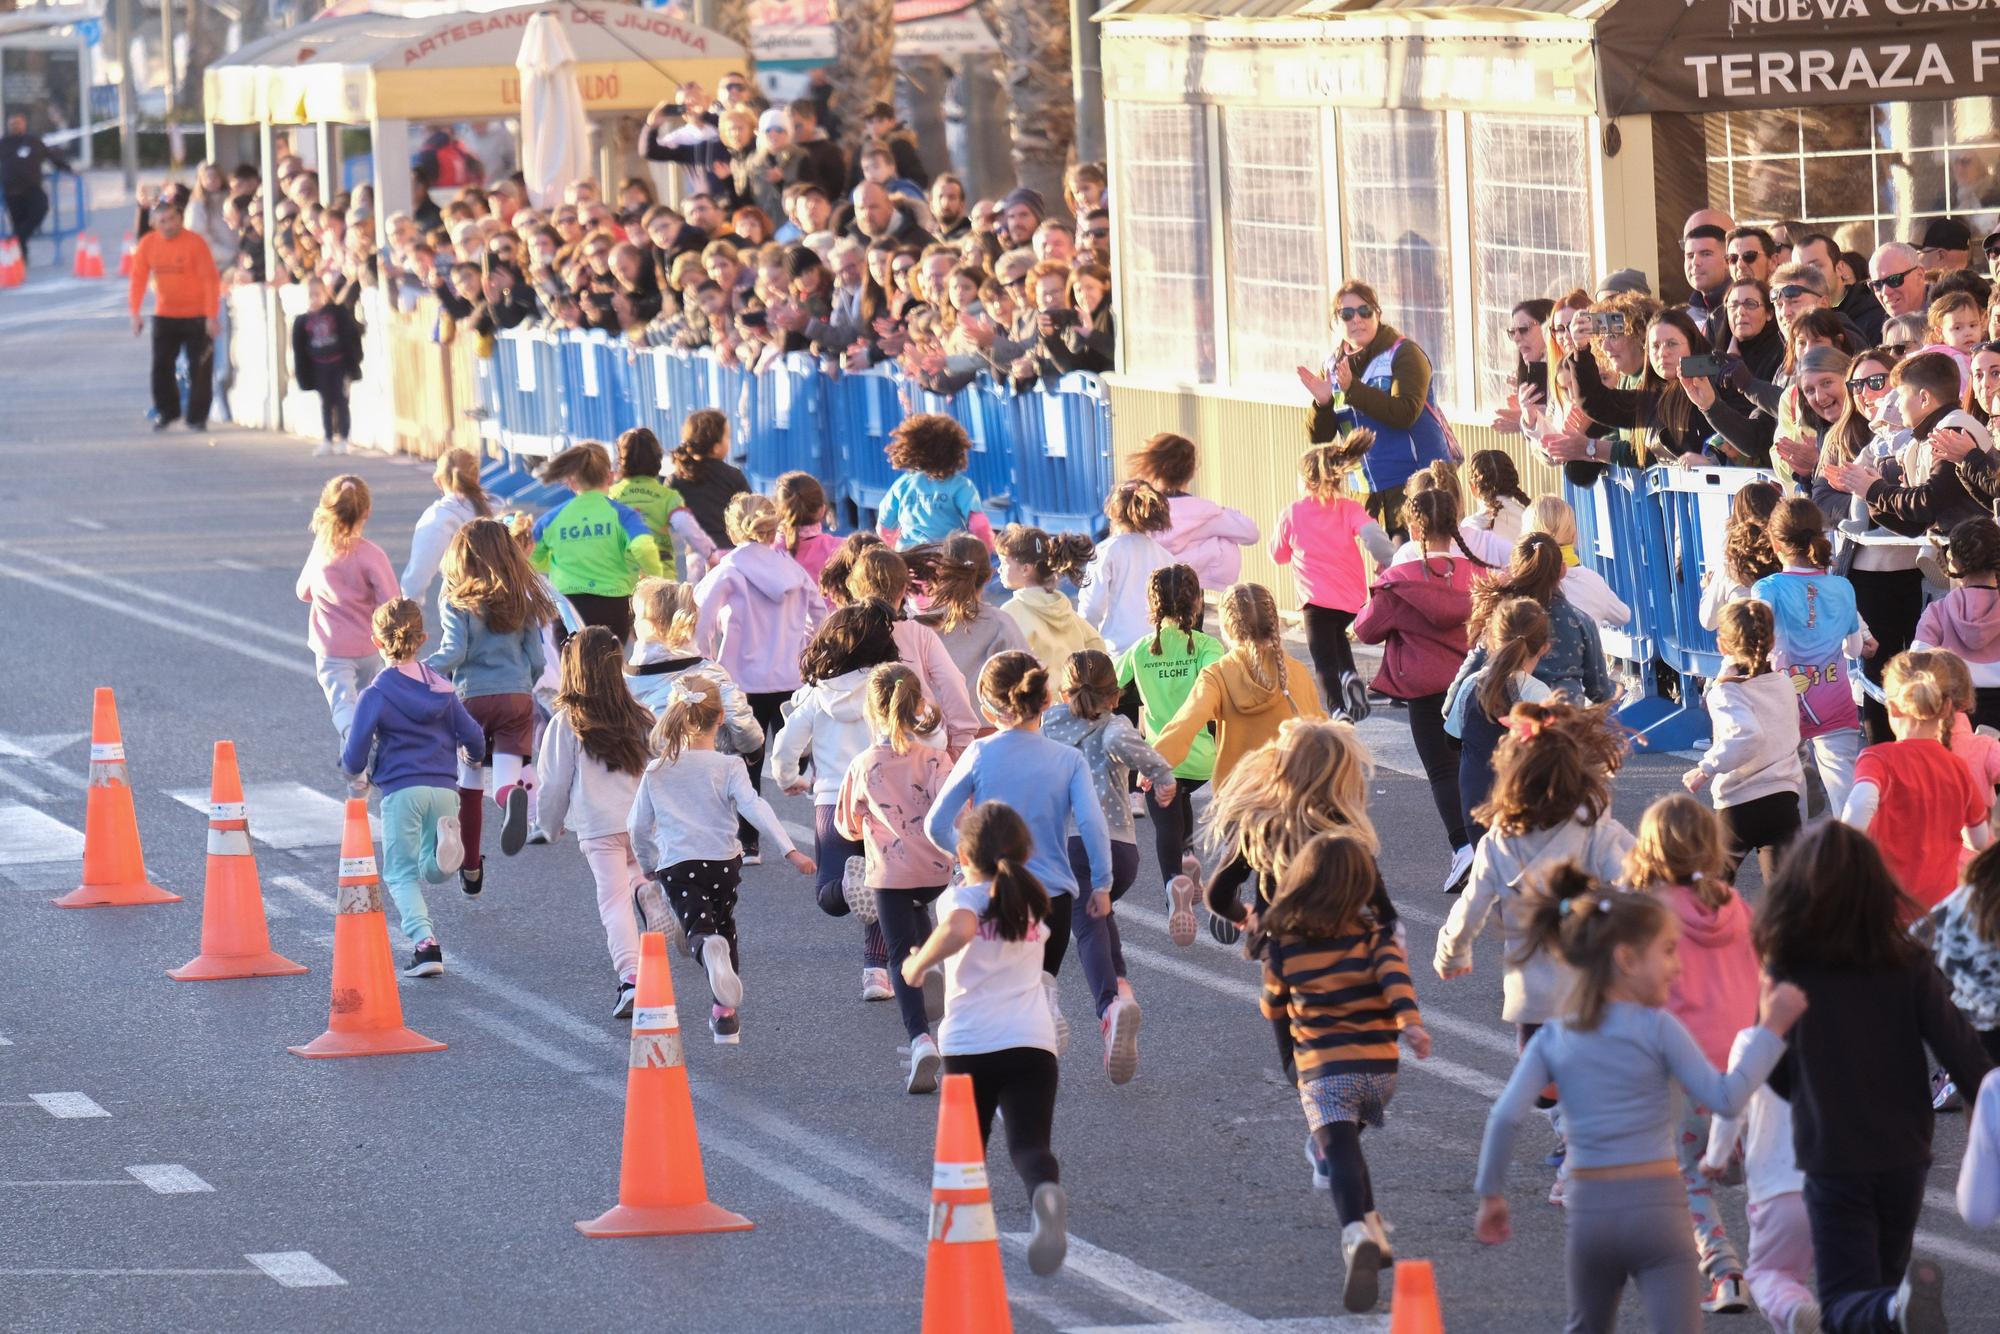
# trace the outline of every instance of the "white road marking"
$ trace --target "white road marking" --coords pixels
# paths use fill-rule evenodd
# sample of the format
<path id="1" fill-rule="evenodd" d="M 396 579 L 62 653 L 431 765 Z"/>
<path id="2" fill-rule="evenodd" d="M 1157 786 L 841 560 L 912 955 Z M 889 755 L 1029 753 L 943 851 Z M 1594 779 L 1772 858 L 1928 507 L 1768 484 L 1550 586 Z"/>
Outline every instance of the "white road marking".
<path id="1" fill-rule="evenodd" d="M 126 1171 L 138 1182 L 157 1194 L 211 1193 L 214 1188 L 185 1166 L 178 1164 L 148 1164 L 127 1166 Z"/>
<path id="2" fill-rule="evenodd" d="M 262 1276 L 264 1272 L 258 1268 L 238 1268 L 105 1268 L 89 1269 L 67 1268 L 0 1268 L 0 1277 L 40 1277 L 91 1278 L 161 1277 Z"/>
<path id="3" fill-rule="evenodd" d="M 32 801 L 47 802 L 55 800 L 53 794 L 35 786 L 26 780 L 10 772 L 4 766 L 0 766 L 0 785 Z"/>
<path id="4" fill-rule="evenodd" d="M 105 531 L 108 526 L 101 521 L 82 516 L 69 516 L 65 521 L 73 526 L 90 531 Z"/>
<path id="5" fill-rule="evenodd" d="M 494 1034 L 523 1052 L 568 1073 L 575 1074 L 587 1073 L 595 1067 L 589 1062 L 579 1059 L 536 1037 L 514 1024 L 499 1018 L 477 1005 L 463 1003 L 453 1007 L 462 1017 Z M 453 959 L 453 968 L 458 969 L 458 961 Z"/>
<path id="6" fill-rule="evenodd" d="M 69 732 L 49 734 L 15 734 L 0 732 L 0 755 L 39 761 L 47 760 L 60 751 L 88 739 L 88 734 L 83 732 Z"/>
<path id="7" fill-rule="evenodd" d="M 250 783 L 245 788 L 248 828 L 253 839 L 274 848 L 290 851 L 339 846 L 344 828 L 345 804 L 340 800 L 298 782 Z M 205 788 L 169 790 L 167 795 L 177 802 L 206 816 L 209 810 L 209 790 Z M 381 834 L 379 820 L 371 814 L 371 835 L 379 840 Z"/>
<path id="8" fill-rule="evenodd" d="M 253 563 L 232 558 L 217 558 L 212 562 L 218 567 L 238 572 L 249 573 L 257 573 L 261 571 L 261 567 Z"/>
<path id="9" fill-rule="evenodd" d="M 5 1047 L 14 1045 L 11 1039 L 0 1033 L 0 1047 Z"/>
<path id="10" fill-rule="evenodd" d="M 1071 1326 L 1062 1328 L 1060 1334 L 1251 1334 L 1340 1334 L 1361 1334 L 1365 1331 L 1385 1331 L 1390 1328 L 1391 1316 L 1385 1312 L 1365 1315 L 1348 1314 L 1332 1317 L 1305 1317 L 1230 1323 L 1214 1322 L 1180 1322 L 1169 1324 L 1111 1326 Z"/>
<path id="11" fill-rule="evenodd" d="M 94 1180 L 72 1179 L 17 1180 L 0 1181 L 0 1188 L 43 1189 L 90 1187 L 135 1187 L 143 1184 L 135 1180 L 127 1178 Z"/>
<path id="12" fill-rule="evenodd" d="M 80 832 L 32 807 L 13 802 L 0 803 L 0 866 L 76 862 L 83 857 L 84 839 Z"/>
<path id="13" fill-rule="evenodd" d="M 2000 1275 L 2000 1256 L 1996 1256 L 1990 1249 L 1961 1242 L 1920 1229 L 1913 1234 L 1913 1249 L 1917 1252 L 1944 1259 L 1973 1268 L 1990 1275 Z M 1956 1217 L 1955 1205 L 1951 1214 Z"/>
<path id="14" fill-rule="evenodd" d="M 60 1119 L 107 1118 L 113 1115 L 84 1093 L 73 1092 L 30 1093 L 29 1098 L 51 1116 Z"/>
<path id="15" fill-rule="evenodd" d="M 305 648 L 302 633 L 279 629 L 210 605 L 159 591 L 126 579 L 10 543 L 0 543 L 0 553 L 29 561 L 61 574 L 74 581 L 88 582 L 115 592 L 128 600 L 137 599 L 216 623 L 298 651 Z M 137 608 L 120 608 L 138 617 Z M 16 570 L 18 577 L 29 578 Z"/>
<path id="16" fill-rule="evenodd" d="M 307 1252 L 299 1251 L 249 1253 L 243 1257 L 282 1286 L 291 1288 L 345 1286 L 347 1281 Z"/>

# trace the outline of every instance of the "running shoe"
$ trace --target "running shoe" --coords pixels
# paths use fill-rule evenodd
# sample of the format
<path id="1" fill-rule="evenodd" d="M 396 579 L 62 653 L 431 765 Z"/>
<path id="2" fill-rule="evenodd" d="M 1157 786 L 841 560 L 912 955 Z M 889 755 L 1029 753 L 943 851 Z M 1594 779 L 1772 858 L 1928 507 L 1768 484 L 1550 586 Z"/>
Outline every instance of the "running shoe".
<path id="1" fill-rule="evenodd" d="M 934 1024 L 941 1020 L 945 1013 L 945 999 L 943 971 L 941 967 L 934 967 L 926 972 L 922 984 L 923 1001 L 927 1021 Z"/>
<path id="2" fill-rule="evenodd" d="M 865 1002 L 877 1002 L 893 999 L 894 993 L 887 969 L 879 967 L 864 967 L 862 974 L 861 999 Z"/>
<path id="3" fill-rule="evenodd" d="M 1358 1220 L 1343 1226 L 1341 1240 L 1345 1271 L 1343 1305 L 1348 1312 L 1360 1313 L 1374 1310 L 1379 1294 L 1380 1253 L 1377 1240 L 1366 1222 Z"/>
<path id="4" fill-rule="evenodd" d="M 1213 939 L 1224 945 L 1233 945 L 1241 938 L 1241 928 L 1236 924 L 1211 912 L 1208 919 L 1209 931 Z"/>
<path id="5" fill-rule="evenodd" d="M 500 836 L 500 849 L 504 855 L 511 856 L 518 854 L 526 843 L 529 828 L 529 810 L 528 791 L 517 782 L 510 786 L 504 805 L 505 816 Z"/>
<path id="6" fill-rule="evenodd" d="M 1565 1193 L 1565 1178 L 1559 1170 L 1548 1193 L 1548 1203 L 1554 1206 L 1566 1208 Z"/>
<path id="7" fill-rule="evenodd" d="M 333 443 L 329 440 L 322 440 L 316 443 L 312 451 L 312 457 L 317 458 L 330 456 L 333 452 Z M 168 423 L 159 422 L 154 425 L 154 431 L 163 431 Z"/>
<path id="8" fill-rule="evenodd" d="M 1127 1084 L 1136 1073 L 1139 1061 L 1138 1039 L 1142 1018 L 1140 1008 L 1136 1002 L 1121 996 L 1114 998 L 1101 1021 L 1101 1027 L 1104 1044 L 1104 1064 L 1112 1085 Z"/>
<path id="9" fill-rule="evenodd" d="M 623 1019 L 631 1017 L 634 1007 L 636 995 L 636 983 L 630 980 L 621 980 L 617 986 L 612 1018 Z"/>
<path id="10" fill-rule="evenodd" d="M 1358 673 L 1350 671 L 1342 674 L 1341 683 L 1341 709 L 1350 723 L 1358 724 L 1369 718 L 1371 710 L 1366 684 Z"/>
<path id="11" fill-rule="evenodd" d="M 1566 1160 L 1566 1141 L 1559 1140 L 1555 1147 L 1546 1155 L 1544 1161 L 1546 1165 L 1553 1168 L 1560 1169 Z"/>
<path id="12" fill-rule="evenodd" d="M 1453 859 L 1444 882 L 1443 891 L 1447 894 L 1458 894 L 1463 890 L 1470 876 L 1475 853 L 1475 845 L 1468 844 L 1454 851 Z"/>
<path id="13" fill-rule="evenodd" d="M 1371 1211 L 1364 1215 L 1364 1220 L 1375 1237 L 1378 1247 L 1380 1268 L 1387 1269 L 1393 1267 L 1394 1259 L 1390 1237 L 1394 1230 L 1393 1225 L 1388 1224 L 1378 1211 Z"/>
<path id="14" fill-rule="evenodd" d="M 1044 1277 L 1054 1274 L 1063 1265 L 1067 1249 L 1066 1220 L 1067 1200 L 1063 1188 L 1055 1182 L 1045 1182 L 1035 1188 L 1031 1202 L 1033 1223 L 1028 1246 L 1028 1257 L 1032 1273 Z"/>
<path id="15" fill-rule="evenodd" d="M 864 924 L 874 924 L 879 920 L 875 891 L 866 885 L 866 865 L 864 856 L 848 857 L 844 867 L 841 885 L 843 899 L 850 912 Z"/>
<path id="16" fill-rule="evenodd" d="M 1822 1312 L 1817 1302 L 1809 1298 L 1802 1301 L 1792 1312 L 1787 1324 L 1786 1334 L 1822 1334 Z"/>
<path id="17" fill-rule="evenodd" d="M 1056 978 L 1045 973 L 1042 978 L 1045 1000 L 1049 1010 L 1055 1034 L 1056 1054 L 1059 1060 L 1066 1052 L 1070 1034 L 1069 1025 L 1061 1010 L 1058 987 Z"/>
<path id="18" fill-rule="evenodd" d="M 700 959 L 706 972 L 712 994 L 716 1003 L 732 1011 L 742 1003 L 743 995 L 742 983 L 732 964 L 728 941 L 719 935 L 708 935 L 701 942 Z"/>
<path id="19" fill-rule="evenodd" d="M 435 857 L 441 880 L 461 870 L 464 864 L 465 852 L 457 816 L 446 816 L 439 819 L 437 826 Z"/>
<path id="20" fill-rule="evenodd" d="M 1947 1327 L 1942 1301 L 1942 1270 L 1935 1261 L 1918 1257 L 1912 1259 L 1892 1303 L 1897 1329 L 1902 1334 L 1943 1334 Z"/>
<path id="21" fill-rule="evenodd" d="M 1938 592 L 1948 591 L 1951 587 L 1951 580 L 1946 568 L 1942 549 L 1933 544 L 1921 548 L 1915 559 L 1916 568 L 1923 574 L 1929 588 Z"/>
<path id="22" fill-rule="evenodd" d="M 740 1021 L 736 1009 L 712 1004 L 709 1021 L 713 1042 L 717 1045 L 740 1045 Z"/>
<path id="23" fill-rule="evenodd" d="M 1304 1153 L 1311 1170 L 1311 1188 L 1318 1190 L 1330 1190 L 1331 1186 L 1330 1164 L 1321 1152 L 1316 1139 L 1309 1133 L 1305 1141 Z"/>
<path id="24" fill-rule="evenodd" d="M 459 871 L 462 891 L 466 897 L 477 898 L 483 889 L 483 867 L 477 868 L 461 867 Z"/>
<path id="25" fill-rule="evenodd" d="M 526 841 L 529 846 L 546 846 L 550 841 L 546 834 L 539 830 L 534 830 L 528 837 Z"/>
<path id="26" fill-rule="evenodd" d="M 757 847 L 746 845 L 743 852 L 741 863 L 744 867 L 758 866 L 762 864 L 761 850 Z"/>
<path id="27" fill-rule="evenodd" d="M 434 939 L 427 939 L 414 947 L 409 964 L 402 971 L 405 977 L 433 977 L 442 975 L 444 971 L 441 948 Z"/>
<path id="28" fill-rule="evenodd" d="M 1197 891 L 1194 881 L 1184 874 L 1170 880 L 1166 886 L 1170 912 L 1166 923 L 1169 935 L 1174 944 L 1184 948 L 1192 945 L 1197 937 L 1198 922 L 1194 907 Z"/>
<path id="29" fill-rule="evenodd" d="M 927 1033 L 917 1037 L 911 1045 L 910 1066 L 905 1092 L 913 1095 L 934 1093 L 938 1087 L 938 1080 L 942 1059 L 934 1039 Z"/>
<path id="30" fill-rule="evenodd" d="M 1701 1310 L 1713 1314 L 1737 1314 L 1745 1312 L 1750 1308 L 1743 1276 L 1737 1274 L 1729 1274 L 1713 1280 L 1709 1293 L 1701 1303 Z"/>
<path id="31" fill-rule="evenodd" d="M 1963 1110 L 1963 1101 L 1953 1080 L 1944 1070 L 1940 1069 L 1933 1074 L 1931 1082 L 1933 1111 L 1938 1112 L 1950 1112 Z"/>

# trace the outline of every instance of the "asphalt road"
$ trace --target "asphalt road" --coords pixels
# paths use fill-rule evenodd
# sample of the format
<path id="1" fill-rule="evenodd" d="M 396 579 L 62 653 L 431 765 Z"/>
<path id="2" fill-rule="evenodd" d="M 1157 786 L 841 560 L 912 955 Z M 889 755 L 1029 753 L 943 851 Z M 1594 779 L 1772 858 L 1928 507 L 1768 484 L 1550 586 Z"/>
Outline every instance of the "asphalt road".
<path id="1" fill-rule="evenodd" d="M 154 435 L 143 425 L 145 353 L 121 322 L 118 286 L 42 278 L 0 298 L 0 680 L 0 1327 L 9 1330 L 529 1329 L 666 1327 L 718 1331 L 913 1329 L 918 1324 L 935 1101 L 901 1092 L 894 1007 L 858 1001 L 858 927 L 821 916 L 804 881 L 777 862 L 747 873 L 741 914 L 747 995 L 742 1046 L 687 1045 L 711 1197 L 757 1222 L 748 1235 L 591 1242 L 571 1227 L 614 1202 L 625 1046 L 587 870 L 573 842 L 490 862 L 487 893 L 475 904 L 445 885 L 431 895 L 449 973 L 400 988 L 409 1024 L 451 1045 L 438 1055 L 310 1063 L 284 1051 L 325 1027 L 339 821 L 332 739 L 292 592 L 313 499 L 332 468 L 297 441 L 231 430 Z M 1337 1230 L 1328 1197 L 1309 1188 L 1297 1098 L 1278 1075 L 1250 964 L 1207 939 L 1180 951 L 1165 937 L 1163 897 L 1150 869 L 1119 912 L 1145 1024 L 1140 1076 L 1120 1090 L 1104 1079 L 1082 980 L 1068 969 L 1062 994 L 1078 1035 L 1065 1061 L 1056 1130 L 1075 1238 L 1065 1271 L 1039 1281 L 1010 1241 L 1007 1278 L 1019 1329 L 1386 1330 L 1388 1316 L 1339 1316 Z M 1447 853 L 1398 713 L 1383 711 L 1362 728 L 1382 763 L 1374 806 L 1437 1054 L 1407 1062 L 1388 1128 L 1364 1143 L 1401 1254 L 1434 1261 L 1452 1330 L 1534 1330 L 1560 1327 L 1562 1213 L 1546 1204 L 1548 1135 L 1529 1133 L 1512 1179 L 1517 1239 L 1495 1250 L 1473 1241 L 1471 1174 L 1486 1107 L 1513 1063 L 1512 1033 L 1499 1022 L 1499 952 L 1485 942 L 1473 977 L 1445 986 L 1428 971 Z M 275 946 L 312 968 L 306 977 L 192 985 L 162 976 L 196 952 L 211 745 L 237 742 Z M 61 913 L 47 900 L 76 884 L 91 687 L 116 686 L 148 865 L 183 905 Z M 1964 1131 L 1945 1117 L 1920 1246 L 1946 1262 L 1948 1306 L 1966 1330 L 2000 1305 L 2000 1255 L 1961 1226 L 1948 1204 Z M 429 488 L 425 467 L 356 455 L 376 498 L 370 533 L 399 563 Z M 1630 822 L 1683 765 L 1660 755 L 1638 759 L 1621 782 L 1616 814 Z M 991 1175 L 1003 1234 L 1026 1229 L 1025 1198 L 1001 1153 Z M 1712 1319 L 1715 1330 L 1761 1330 L 1755 1315 Z M 789 823 L 810 824 L 802 800 L 777 799 Z M 679 964 L 682 1000 L 699 997 L 697 973 Z M 1744 1245 L 1739 1192 L 1726 1207 Z"/>

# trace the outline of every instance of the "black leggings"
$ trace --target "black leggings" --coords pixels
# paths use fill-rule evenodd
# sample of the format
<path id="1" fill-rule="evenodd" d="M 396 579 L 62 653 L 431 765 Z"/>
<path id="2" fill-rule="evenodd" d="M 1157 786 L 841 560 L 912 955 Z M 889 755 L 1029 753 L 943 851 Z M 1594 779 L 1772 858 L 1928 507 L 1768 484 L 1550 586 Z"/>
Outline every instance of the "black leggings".
<path id="1" fill-rule="evenodd" d="M 1118 902 L 1137 879 L 1139 856 L 1136 843 L 1113 840 L 1111 845 L 1113 876 L 1110 896 L 1113 903 Z M 1117 920 L 1117 914 L 1113 914 L 1102 920 L 1116 977 L 1125 978 L 1127 974 Z M 1080 836 L 1071 836 L 1068 841 L 1068 854 L 1073 873 L 1080 885 L 1089 883 L 1088 853 Z"/>
<path id="2" fill-rule="evenodd" d="M 628 642 L 632 634 L 632 612 L 630 598 L 578 593 L 565 595 L 585 626 L 600 626 L 608 629 L 623 642 Z M 558 625 L 557 636 L 560 644 L 566 644 L 570 634 Z"/>
<path id="3" fill-rule="evenodd" d="M 329 375 L 332 384 L 320 383 L 316 391 L 320 397 L 324 438 L 328 441 L 348 439 L 352 427 L 347 382 L 343 376 Z"/>
<path id="4" fill-rule="evenodd" d="M 1309 655 L 1318 678 L 1325 706 L 1329 713 L 1343 708 L 1342 679 L 1356 670 L 1348 633 L 1356 613 L 1306 604 L 1301 608 Z"/>
<path id="5" fill-rule="evenodd" d="M 1737 869 L 1750 850 L 1757 850 L 1763 883 L 1768 886 L 1773 878 L 1780 856 L 1797 835 L 1801 827 L 1798 793 L 1783 791 L 1721 808 L 1719 813 L 1728 836 L 1730 864 L 1727 874 L 1731 884 L 1735 882 Z"/>
<path id="6" fill-rule="evenodd" d="M 969 1055 L 946 1055 L 943 1062 L 946 1073 L 971 1075 L 983 1148 L 988 1142 L 996 1108 L 1004 1113 L 1009 1155 L 1030 1196 L 1041 1184 L 1059 1182 L 1059 1166 L 1050 1146 L 1053 1114 L 1058 1082 L 1058 1065 L 1054 1053 L 1038 1048 L 1013 1048 Z"/>
<path id="7" fill-rule="evenodd" d="M 901 968 L 904 958 L 922 943 L 931 930 L 931 917 L 927 906 L 942 894 L 944 886 L 909 889 L 874 889 L 879 926 L 886 945 L 886 966 L 907 1036 L 913 1040 L 929 1030 L 922 988 L 910 986 L 904 979 Z"/>
<path id="8" fill-rule="evenodd" d="M 1342 1225 L 1363 1220 L 1375 1207 L 1369 1170 L 1360 1147 L 1361 1126 L 1355 1122 L 1335 1121 L 1322 1126 L 1313 1132 L 1313 1140 L 1329 1163 L 1333 1202 Z"/>
<path id="9" fill-rule="evenodd" d="M 1176 795 L 1174 802 L 1164 808 L 1149 804 L 1148 817 L 1163 882 L 1182 874 L 1182 858 L 1192 845 L 1195 823 L 1192 802 L 1195 792 L 1205 786 L 1208 780 L 1180 778 L 1175 779 Z"/>
<path id="10" fill-rule="evenodd" d="M 1445 694 L 1441 692 L 1406 700 L 1408 719 L 1413 743 L 1423 766 L 1435 806 L 1455 853 L 1472 841 L 1470 823 L 1461 802 L 1460 777 L 1460 742 L 1445 731 L 1443 721 Z"/>
<path id="11" fill-rule="evenodd" d="M 761 794 L 766 754 L 782 721 L 782 705 L 791 698 L 791 691 L 745 692 L 745 697 L 753 715 L 763 731 L 764 741 L 754 753 L 744 757 L 753 788 Z M 738 837 L 747 854 L 759 852 L 761 836 L 748 821 L 739 816 Z M 837 869 L 834 878 L 838 882 L 839 874 Z"/>
<path id="12" fill-rule="evenodd" d="M 1877 642 L 1877 651 L 1863 660 L 1867 678 L 1879 684 L 1888 661 L 1911 646 L 1924 601 L 1922 572 L 1913 569 L 1902 571 L 1849 570 L 1848 578 L 1855 592 L 1857 612 Z M 1863 715 L 1867 741 L 1872 744 L 1893 740 L 1884 705 L 1864 695 Z"/>

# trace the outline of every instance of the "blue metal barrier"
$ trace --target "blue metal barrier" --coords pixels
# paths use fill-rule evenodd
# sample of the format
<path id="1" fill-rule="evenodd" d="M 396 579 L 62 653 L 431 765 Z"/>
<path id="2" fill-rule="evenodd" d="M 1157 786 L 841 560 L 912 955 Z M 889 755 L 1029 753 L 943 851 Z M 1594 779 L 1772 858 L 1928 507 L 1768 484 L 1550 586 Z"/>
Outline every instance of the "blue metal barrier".
<path id="1" fill-rule="evenodd" d="M 1102 507 L 1114 483 L 1108 408 L 1097 376 L 1078 373 L 1063 377 L 1061 387 L 1052 393 L 1044 385 L 1014 397 L 1016 460 L 1020 482 L 1018 504 L 1023 522 L 1050 531 L 1082 531 L 1101 536 L 1109 526 Z"/>
<path id="2" fill-rule="evenodd" d="M 888 438 L 906 414 L 899 399 L 897 379 L 883 370 L 842 376 L 831 386 L 832 420 L 837 446 L 841 493 L 853 513 L 849 516 L 855 526 L 872 526 L 890 486 L 896 481 L 897 470 L 889 464 L 886 453 Z"/>

